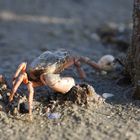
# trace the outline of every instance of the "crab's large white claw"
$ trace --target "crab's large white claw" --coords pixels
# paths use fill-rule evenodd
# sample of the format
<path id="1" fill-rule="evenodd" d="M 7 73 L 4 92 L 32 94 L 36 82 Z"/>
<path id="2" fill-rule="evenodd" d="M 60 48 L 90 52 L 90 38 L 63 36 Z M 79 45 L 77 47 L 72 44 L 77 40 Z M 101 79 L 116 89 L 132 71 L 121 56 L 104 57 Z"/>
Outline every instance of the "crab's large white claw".
<path id="1" fill-rule="evenodd" d="M 67 93 L 75 84 L 75 82 L 73 78 L 71 77 L 60 77 L 60 75 L 58 74 L 43 74 L 43 77 L 41 78 L 44 83 L 45 84 L 47 85 L 52 89 L 58 92 L 66 94 L 64 93 Z"/>
<path id="2" fill-rule="evenodd" d="M 110 55 L 104 55 L 103 58 L 102 56 L 98 62 L 98 64 L 101 69 L 102 70 L 106 71 L 110 71 L 114 70 L 116 66 L 114 62 L 115 59 L 114 56 Z"/>

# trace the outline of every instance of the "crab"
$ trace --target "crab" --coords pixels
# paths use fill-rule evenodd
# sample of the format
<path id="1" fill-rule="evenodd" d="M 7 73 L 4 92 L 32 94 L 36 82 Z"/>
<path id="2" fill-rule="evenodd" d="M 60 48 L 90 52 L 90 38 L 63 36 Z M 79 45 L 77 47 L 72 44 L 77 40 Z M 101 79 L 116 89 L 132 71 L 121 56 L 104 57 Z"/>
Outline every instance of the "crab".
<path id="1" fill-rule="evenodd" d="M 33 60 L 26 72 L 27 64 L 26 62 L 22 62 L 19 66 L 13 77 L 13 82 L 12 80 L 13 86 L 12 91 L 9 97 L 9 101 L 12 102 L 15 94 L 20 85 L 23 83 L 27 86 L 29 94 L 28 100 L 29 108 L 29 115 L 31 119 L 32 117 L 33 100 L 34 92 L 34 88 L 40 86 L 47 86 L 56 91 L 63 94 L 67 93 L 74 85 L 75 87 L 75 80 L 71 77 L 64 77 L 60 76 L 60 73 L 65 69 L 71 66 L 71 65 L 75 65 L 79 74 L 81 78 L 85 78 L 85 73 L 80 66 L 81 66 L 81 62 L 85 63 L 89 65 L 95 69 L 100 70 L 102 69 L 100 65 L 95 62 L 91 60 L 87 57 L 72 56 L 68 51 L 64 50 L 57 50 L 53 51 L 46 51 L 40 55 L 40 56 Z"/>

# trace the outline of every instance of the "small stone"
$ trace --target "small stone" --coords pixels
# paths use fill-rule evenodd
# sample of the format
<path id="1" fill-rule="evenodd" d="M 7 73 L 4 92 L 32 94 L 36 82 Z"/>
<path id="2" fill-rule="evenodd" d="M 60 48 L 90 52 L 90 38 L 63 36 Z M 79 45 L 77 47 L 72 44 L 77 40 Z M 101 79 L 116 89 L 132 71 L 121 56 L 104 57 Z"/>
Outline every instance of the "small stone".
<path id="1" fill-rule="evenodd" d="M 117 29 L 118 27 L 119 26 L 115 23 L 113 22 L 109 22 L 111 23 L 108 23 L 108 26 L 112 29 Z"/>
<path id="2" fill-rule="evenodd" d="M 102 95 L 105 99 L 113 97 L 114 95 L 110 93 L 103 93 Z"/>
<path id="3" fill-rule="evenodd" d="M 6 90 L 7 89 L 7 85 L 5 84 L 3 84 L 1 88 L 2 90 Z"/>
<path id="4" fill-rule="evenodd" d="M 0 93 L 0 100 L 2 100 L 2 95 Z"/>
<path id="5" fill-rule="evenodd" d="M 48 113 L 49 113 L 51 109 L 52 108 L 48 107 L 46 109 L 45 107 L 45 112 Z"/>
<path id="6" fill-rule="evenodd" d="M 10 92 L 5 93 L 8 95 L 6 96 L 10 96 Z"/>
<path id="7" fill-rule="evenodd" d="M 14 108 L 13 113 L 13 115 L 17 115 L 18 113 L 18 109 L 16 108 Z"/>
<path id="8" fill-rule="evenodd" d="M 62 116 L 61 115 L 60 113 L 48 113 L 47 117 L 48 115 L 48 119 L 58 119 Z"/>
<path id="9" fill-rule="evenodd" d="M 107 75 L 107 72 L 105 71 L 101 71 L 101 75 Z"/>
<path id="10" fill-rule="evenodd" d="M 118 27 L 119 32 L 124 32 L 124 31 L 126 28 L 125 24 L 121 23 Z"/>
<path id="11" fill-rule="evenodd" d="M 100 41 L 100 38 L 97 33 L 92 33 L 91 36 L 91 38 L 97 41 Z"/>
<path id="12" fill-rule="evenodd" d="M 41 109 L 37 108 L 36 107 L 36 111 L 39 111 Z"/>

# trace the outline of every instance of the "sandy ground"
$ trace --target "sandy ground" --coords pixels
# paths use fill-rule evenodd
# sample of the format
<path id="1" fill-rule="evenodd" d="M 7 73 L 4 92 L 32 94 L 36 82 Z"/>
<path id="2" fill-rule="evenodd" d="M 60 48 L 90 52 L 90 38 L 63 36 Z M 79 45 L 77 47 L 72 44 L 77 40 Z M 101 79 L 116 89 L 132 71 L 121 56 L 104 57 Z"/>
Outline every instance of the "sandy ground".
<path id="1" fill-rule="evenodd" d="M 104 47 L 95 37 L 94 34 L 96 28 L 105 23 L 114 22 L 121 25 L 124 24 L 128 24 L 131 22 L 132 8 L 132 4 L 131 0 L 68 0 L 23 0 L 25 1 L 17 0 L 0 0 L 0 64 L 1 62 L 0 73 L 4 74 L 8 77 L 11 78 L 19 63 L 23 61 L 31 62 L 34 58 L 47 49 L 65 48 L 73 51 L 79 55 L 88 56 L 94 60 L 98 60 L 102 55 L 110 53 L 116 56 L 120 55 L 118 51 L 117 52 L 112 49 Z M 139 121 L 140 117 L 139 108 L 140 104 L 139 101 L 133 101 L 130 96 L 131 90 L 130 86 L 120 86 L 116 85 L 116 80 L 110 74 L 105 76 L 96 74 L 92 68 L 84 65 L 87 75 L 87 78 L 83 80 L 79 80 L 79 78 L 75 71 L 72 72 L 72 68 L 65 73 L 68 75 L 74 77 L 77 83 L 86 82 L 94 86 L 96 92 L 101 95 L 104 93 L 111 93 L 115 96 L 107 100 L 105 104 L 98 106 L 92 104 L 87 108 L 75 105 L 63 107 L 57 107 L 55 111 L 61 114 L 60 119 L 48 119 L 47 116 L 42 116 L 34 113 L 35 117 L 33 123 L 26 122 L 9 117 L 5 112 L 0 111 L 0 139 L 3 140 L 10 139 L 8 140 L 17 139 L 40 139 L 57 140 L 61 139 L 72 140 L 86 140 L 95 139 L 99 140 L 103 139 L 122 140 L 138 140 L 140 136 L 140 130 L 139 132 L 140 125 Z M 39 90 L 36 90 L 37 94 L 39 94 Z M 44 105 L 41 101 L 39 105 Z M 43 92 L 47 94 L 47 90 Z"/>

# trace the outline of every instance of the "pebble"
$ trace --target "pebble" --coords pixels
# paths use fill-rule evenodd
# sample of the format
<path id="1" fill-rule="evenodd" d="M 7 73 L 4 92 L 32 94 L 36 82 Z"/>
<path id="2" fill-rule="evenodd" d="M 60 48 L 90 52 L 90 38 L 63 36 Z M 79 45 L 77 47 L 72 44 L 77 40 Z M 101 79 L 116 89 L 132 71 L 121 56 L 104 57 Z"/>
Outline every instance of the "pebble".
<path id="1" fill-rule="evenodd" d="M 2 95 L 0 93 L 0 100 L 2 100 Z"/>
<path id="2" fill-rule="evenodd" d="M 103 93 L 102 95 L 104 99 L 105 97 L 105 99 L 113 97 L 114 95 L 110 93 Z"/>
<path id="3" fill-rule="evenodd" d="M 46 109 L 45 107 L 45 112 L 48 113 L 49 113 L 51 109 L 52 108 L 48 107 Z"/>
<path id="4" fill-rule="evenodd" d="M 7 85 L 5 84 L 3 84 L 1 88 L 2 90 L 6 90 L 7 89 Z"/>
<path id="5" fill-rule="evenodd" d="M 100 41 L 100 38 L 97 33 L 92 33 L 91 36 L 91 38 L 97 41 Z"/>
<path id="6" fill-rule="evenodd" d="M 49 120 L 50 119 L 58 119 L 62 116 L 61 115 L 60 113 L 49 113 L 47 115 Z"/>
<path id="7" fill-rule="evenodd" d="M 105 71 L 101 71 L 101 75 L 107 75 L 107 72 Z"/>
<path id="8" fill-rule="evenodd" d="M 10 92 L 5 93 L 8 95 L 6 96 L 10 96 Z"/>

